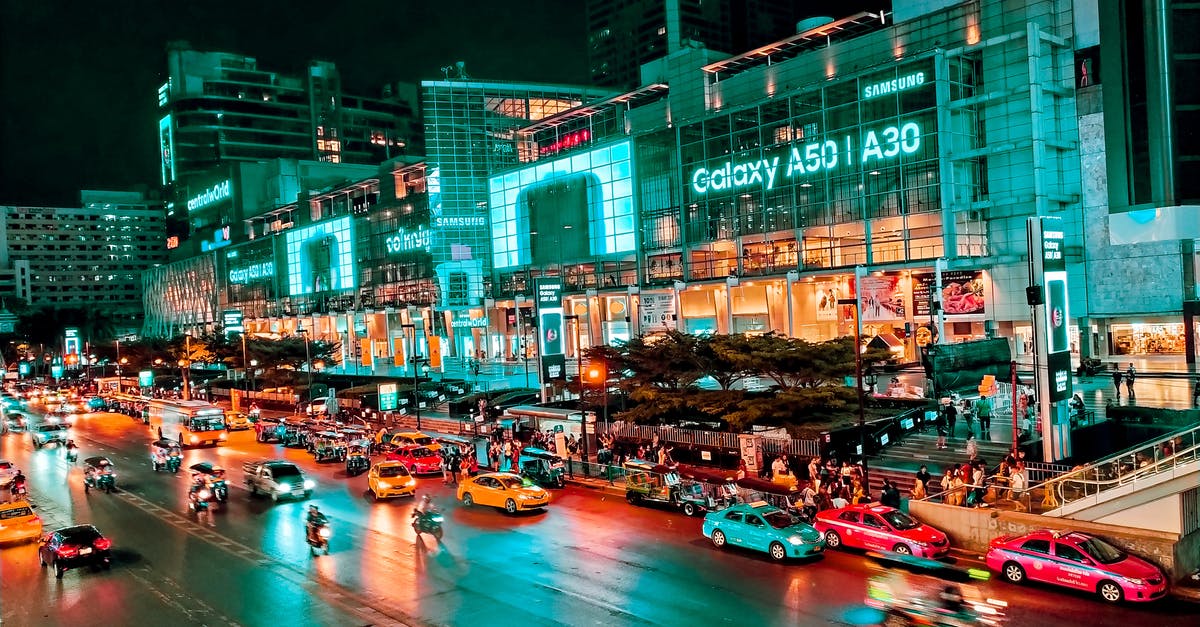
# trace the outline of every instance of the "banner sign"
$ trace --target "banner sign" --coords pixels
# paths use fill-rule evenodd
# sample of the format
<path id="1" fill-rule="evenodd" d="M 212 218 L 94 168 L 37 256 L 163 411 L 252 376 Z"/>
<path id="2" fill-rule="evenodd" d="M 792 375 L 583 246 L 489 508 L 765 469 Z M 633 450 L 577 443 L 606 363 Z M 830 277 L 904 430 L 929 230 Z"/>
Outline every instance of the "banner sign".
<path id="1" fill-rule="evenodd" d="M 816 321 L 836 321 L 838 318 L 838 301 L 841 297 L 841 288 L 839 284 L 834 282 L 821 282 L 815 284 L 816 291 L 815 295 Z"/>
<path id="2" fill-rule="evenodd" d="M 543 382 L 565 378 L 565 354 L 563 338 L 564 326 L 562 299 L 563 284 L 560 277 L 541 277 L 536 279 L 536 299 L 539 339 L 538 347 L 542 370 L 541 373 Z"/>
<path id="3" fill-rule="evenodd" d="M 862 322 L 876 322 L 902 320 L 906 318 L 905 311 L 905 295 L 901 288 L 899 275 L 885 275 L 881 276 L 865 276 L 860 279 L 862 285 L 856 286 L 857 290 Z"/>
<path id="4" fill-rule="evenodd" d="M 666 332 L 676 328 L 676 299 L 674 293 L 668 292 L 666 293 L 641 293 L 640 298 L 640 308 L 641 330 L 643 334 Z"/>
<path id="5" fill-rule="evenodd" d="M 398 387 L 396 383 L 378 384 L 378 407 L 380 411 L 393 411 L 397 409 L 398 405 Z"/>
<path id="6" fill-rule="evenodd" d="M 232 309 L 222 311 L 222 320 L 225 337 L 228 337 L 234 334 L 244 334 L 243 315 L 242 310 Z"/>
<path id="7" fill-rule="evenodd" d="M 152 387 L 154 383 L 154 372 L 151 370 L 143 370 L 138 372 L 138 386 L 145 388 Z"/>
<path id="8" fill-rule="evenodd" d="M 985 314 L 983 271 L 979 270 L 942 271 L 942 299 L 943 311 L 946 317 Z M 914 317 L 927 317 L 933 314 L 931 306 L 931 297 L 936 287 L 936 273 L 914 273 L 913 278 L 913 299 Z"/>

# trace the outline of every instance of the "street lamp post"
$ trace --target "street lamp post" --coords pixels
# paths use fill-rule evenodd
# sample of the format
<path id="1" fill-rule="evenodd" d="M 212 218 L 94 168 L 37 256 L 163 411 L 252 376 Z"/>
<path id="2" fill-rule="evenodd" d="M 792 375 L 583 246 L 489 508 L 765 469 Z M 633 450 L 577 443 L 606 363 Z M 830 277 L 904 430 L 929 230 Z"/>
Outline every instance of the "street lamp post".
<path id="1" fill-rule="evenodd" d="M 256 374 L 256 369 L 259 362 L 253 358 L 250 362 L 250 390 L 255 392 L 256 387 L 254 378 Z"/>
<path id="2" fill-rule="evenodd" d="M 838 305 L 849 305 L 855 308 L 855 327 L 854 342 L 856 382 L 856 395 L 858 399 L 858 414 L 860 441 L 859 445 L 863 475 L 864 490 L 869 485 L 866 443 L 864 384 L 863 374 L 861 336 L 860 329 L 860 317 L 861 313 L 858 299 L 838 299 Z"/>
<path id="3" fill-rule="evenodd" d="M 247 361 L 246 338 L 244 331 L 241 335 L 242 353 L 242 366 L 244 371 L 245 371 L 247 367 Z M 243 384 L 242 386 L 244 390 L 246 386 L 246 373 L 244 372 L 243 375 Z"/>
<path id="4" fill-rule="evenodd" d="M 302 327 L 298 327 L 295 331 L 304 337 L 306 353 L 305 367 L 308 372 L 308 389 L 307 391 L 308 401 L 311 405 L 313 399 L 312 394 L 312 371 L 310 349 L 308 331 Z"/>
<path id="5" fill-rule="evenodd" d="M 183 384 L 182 392 L 183 400 L 190 400 L 190 383 L 189 378 L 190 362 L 186 359 L 179 359 L 178 364 L 181 369 Z"/>

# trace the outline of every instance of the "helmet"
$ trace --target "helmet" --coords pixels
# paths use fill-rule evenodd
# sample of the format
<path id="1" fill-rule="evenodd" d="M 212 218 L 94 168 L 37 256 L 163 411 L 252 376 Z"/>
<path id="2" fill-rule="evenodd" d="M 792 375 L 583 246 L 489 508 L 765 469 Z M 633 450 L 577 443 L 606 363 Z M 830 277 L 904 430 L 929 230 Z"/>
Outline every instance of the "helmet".
<path id="1" fill-rule="evenodd" d="M 311 513 L 315 513 L 319 511 L 317 505 L 315 504 L 310 504 L 309 507 L 309 512 Z"/>
<path id="2" fill-rule="evenodd" d="M 432 501 L 432 499 L 430 495 L 429 494 L 425 494 L 422 499 L 423 503 L 428 503 Z"/>

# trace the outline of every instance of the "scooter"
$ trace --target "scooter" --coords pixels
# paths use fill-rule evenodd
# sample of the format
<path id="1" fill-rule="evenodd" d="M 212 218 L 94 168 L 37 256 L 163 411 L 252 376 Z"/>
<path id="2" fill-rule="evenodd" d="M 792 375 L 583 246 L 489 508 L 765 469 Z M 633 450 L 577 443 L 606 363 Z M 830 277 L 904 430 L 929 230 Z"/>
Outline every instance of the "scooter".
<path id="1" fill-rule="evenodd" d="M 199 514 L 208 511 L 212 495 L 211 491 L 206 488 L 192 489 L 189 494 L 189 511 Z"/>
<path id="2" fill-rule="evenodd" d="M 317 523 L 310 526 L 306 535 L 306 539 L 307 543 L 310 547 L 310 554 L 315 555 L 323 550 L 327 556 L 329 553 L 329 541 L 332 535 L 332 530 L 328 523 Z"/>
<path id="3" fill-rule="evenodd" d="M 440 541 L 443 535 L 443 529 L 442 525 L 444 518 L 440 512 L 436 511 L 429 511 L 425 512 L 414 512 L 412 526 L 414 530 L 418 535 L 422 533 L 427 533 L 431 535 L 436 539 Z"/>
<path id="4" fill-rule="evenodd" d="M 18 482 L 14 481 L 11 485 L 10 491 L 12 500 L 15 501 L 23 499 L 27 496 L 27 490 L 26 483 L 23 481 Z"/>
<path id="5" fill-rule="evenodd" d="M 175 453 L 167 457 L 166 464 L 166 469 L 172 473 L 178 473 L 181 466 L 181 457 Z"/>

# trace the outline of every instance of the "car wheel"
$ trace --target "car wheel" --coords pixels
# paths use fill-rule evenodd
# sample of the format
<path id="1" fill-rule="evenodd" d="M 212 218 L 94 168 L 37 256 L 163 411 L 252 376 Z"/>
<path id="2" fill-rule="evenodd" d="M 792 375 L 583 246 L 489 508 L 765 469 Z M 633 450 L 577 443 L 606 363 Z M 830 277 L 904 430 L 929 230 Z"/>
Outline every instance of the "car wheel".
<path id="1" fill-rule="evenodd" d="M 783 544 L 773 541 L 769 547 L 769 556 L 776 561 L 781 561 L 786 558 L 786 549 Z"/>
<path id="2" fill-rule="evenodd" d="M 515 501 L 511 498 L 506 500 L 504 509 L 507 513 L 512 514 L 517 511 L 517 506 Z"/>
<path id="3" fill-rule="evenodd" d="M 830 530 L 826 532 L 825 537 L 827 547 L 834 549 L 840 548 L 841 544 L 841 539 L 839 534 L 836 531 Z"/>
<path id="4" fill-rule="evenodd" d="M 724 533 L 720 530 L 716 530 L 712 532 L 711 540 L 714 546 L 718 548 L 723 548 L 726 544 L 726 537 Z"/>
<path id="5" fill-rule="evenodd" d="M 1026 574 L 1023 568 L 1015 562 L 1006 562 L 1002 568 L 1002 573 L 1005 579 L 1012 583 L 1017 584 L 1023 583 L 1026 577 Z"/>
<path id="6" fill-rule="evenodd" d="M 1103 581 L 1098 585 L 1097 592 L 1101 599 L 1109 603 L 1118 603 L 1122 601 L 1123 597 L 1123 591 L 1119 585 L 1111 581 Z"/>
<path id="7" fill-rule="evenodd" d="M 431 533 L 436 540 L 440 541 L 443 536 L 443 529 L 439 527 L 439 528 L 434 529 Z"/>
<path id="8" fill-rule="evenodd" d="M 111 561 L 107 559 L 105 561 L 104 559 L 102 566 L 105 571 L 111 570 Z"/>
<path id="9" fill-rule="evenodd" d="M 271 498 L 273 502 L 278 502 L 279 500 L 279 493 L 276 491 L 272 491 L 271 494 Z"/>
<path id="10" fill-rule="evenodd" d="M 43 569 L 44 568 L 48 565 L 47 564 L 44 557 L 44 553 L 40 550 L 39 551 L 39 559 L 40 565 Z"/>
<path id="11" fill-rule="evenodd" d="M 55 566 L 55 575 L 56 579 L 62 579 L 66 569 L 60 565 L 56 563 Z"/>
<path id="12" fill-rule="evenodd" d="M 692 503 L 685 503 L 683 506 L 683 511 L 688 517 L 696 515 L 696 506 Z"/>
<path id="13" fill-rule="evenodd" d="M 466 507 L 471 507 L 474 503 L 473 496 L 469 493 L 464 493 L 461 500 L 463 505 Z M 415 492 L 414 495 L 415 498 Z"/>
<path id="14" fill-rule="evenodd" d="M 901 543 L 892 548 L 894 552 L 903 555 L 911 555 L 913 550 L 907 545 Z"/>
<path id="15" fill-rule="evenodd" d="M 380 500 L 380 498 L 377 492 L 371 489 L 369 489 L 370 495 L 371 493 L 372 500 L 376 502 Z"/>

